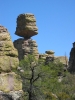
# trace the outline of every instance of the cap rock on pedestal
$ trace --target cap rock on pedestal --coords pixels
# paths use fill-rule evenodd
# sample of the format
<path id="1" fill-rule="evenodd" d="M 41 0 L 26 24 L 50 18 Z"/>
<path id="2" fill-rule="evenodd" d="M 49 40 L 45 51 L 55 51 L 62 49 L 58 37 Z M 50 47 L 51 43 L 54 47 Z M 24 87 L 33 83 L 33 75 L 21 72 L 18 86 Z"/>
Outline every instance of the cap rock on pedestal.
<path id="1" fill-rule="evenodd" d="M 17 18 L 17 25 L 15 34 L 19 36 L 24 37 L 26 39 L 27 39 L 33 36 L 38 34 L 37 30 L 38 32 L 38 28 L 36 26 L 36 20 L 33 14 L 28 13 L 26 14 L 20 14 Z"/>

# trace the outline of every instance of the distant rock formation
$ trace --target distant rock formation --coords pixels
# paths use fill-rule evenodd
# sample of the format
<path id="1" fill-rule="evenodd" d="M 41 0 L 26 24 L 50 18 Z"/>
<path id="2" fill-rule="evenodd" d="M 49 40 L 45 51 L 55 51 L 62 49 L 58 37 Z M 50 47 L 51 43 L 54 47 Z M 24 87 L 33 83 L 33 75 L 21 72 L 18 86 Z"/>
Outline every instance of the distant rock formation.
<path id="1" fill-rule="evenodd" d="M 19 39 L 18 39 L 14 41 L 14 46 L 18 51 L 18 57 L 20 61 L 22 59 L 29 54 L 34 54 L 34 55 L 38 60 L 39 56 L 38 49 L 37 50 L 37 45 L 36 41 L 31 39 L 31 37 L 38 34 L 37 30 L 38 30 L 36 26 L 36 21 L 34 15 L 32 14 L 26 13 L 28 14 L 20 14 L 17 19 L 17 25 L 15 34 L 19 36 L 24 37 Z"/>
<path id="2" fill-rule="evenodd" d="M 69 72 L 74 73 L 75 73 L 75 41 L 73 44 L 73 47 L 70 52 L 69 63 L 69 69 L 68 67 Z"/>
<path id="3" fill-rule="evenodd" d="M 16 49 L 15 49 L 10 37 L 10 35 L 8 31 L 5 27 L 1 26 L 0 27 L 0 91 L 2 91 L 0 95 L 0 98 L 4 98 L 2 99 L 0 99 L 1 100 L 17 100 L 15 99 L 7 99 L 10 98 L 12 95 L 12 93 L 10 97 L 8 96 L 9 97 L 5 97 L 3 94 L 6 93 L 4 94 L 9 93 L 12 91 L 15 91 L 13 92 L 17 91 L 17 94 L 19 90 L 22 90 L 22 84 L 21 80 L 18 80 L 18 77 L 20 77 L 16 74 L 15 74 L 14 70 L 16 70 L 18 66 L 19 62 L 18 57 L 18 53 Z"/>
<path id="4" fill-rule="evenodd" d="M 26 39 L 27 39 L 33 36 L 38 34 L 37 30 L 38 30 L 36 26 L 36 20 L 33 14 L 28 13 L 26 14 L 20 14 L 17 18 L 17 25 L 15 34 L 19 36 L 24 37 Z"/>
<path id="5" fill-rule="evenodd" d="M 47 50 L 49 51 L 45 51 L 45 54 L 39 54 L 39 58 L 40 58 L 44 59 L 46 64 L 50 63 L 48 62 L 54 62 L 56 63 L 61 62 L 66 68 L 68 65 L 68 58 L 65 56 L 57 56 L 57 58 L 54 54 L 55 52 L 51 50 Z"/>

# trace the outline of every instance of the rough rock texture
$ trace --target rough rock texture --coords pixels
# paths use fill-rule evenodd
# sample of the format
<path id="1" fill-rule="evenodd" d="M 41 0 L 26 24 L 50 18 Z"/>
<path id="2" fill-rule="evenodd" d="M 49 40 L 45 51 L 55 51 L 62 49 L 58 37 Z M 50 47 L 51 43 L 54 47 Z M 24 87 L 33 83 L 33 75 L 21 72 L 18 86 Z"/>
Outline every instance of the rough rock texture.
<path id="1" fill-rule="evenodd" d="M 14 92 L 14 95 L 16 95 L 15 92 L 15 91 L 19 92 L 19 90 L 22 90 L 22 82 L 18 75 L 13 72 L 15 69 L 15 72 L 17 68 L 19 63 L 18 57 L 18 53 L 16 49 L 15 49 L 10 37 L 10 35 L 6 28 L 2 26 L 0 26 L 0 92 L 1 90 L 0 95 L 0 100 L 17 100 L 19 99 L 14 99 L 17 97 L 12 98 L 14 97 L 12 97 L 13 93 L 10 92 Z M 11 95 L 8 94 L 11 93 Z"/>
<path id="2" fill-rule="evenodd" d="M 20 98 L 23 92 L 24 91 L 19 90 L 21 91 L 11 91 L 8 93 L 2 93 L 4 92 L 0 91 L 0 100 L 22 100 Z"/>
<path id="3" fill-rule="evenodd" d="M 20 61 L 22 59 L 29 54 L 33 54 L 38 60 L 39 56 L 39 55 L 37 47 L 36 41 L 31 39 L 21 39 L 23 38 L 16 40 L 15 39 L 14 44 L 15 47 L 18 51 L 18 57 Z"/>
<path id="4" fill-rule="evenodd" d="M 38 30 L 36 26 L 36 20 L 33 14 L 26 13 L 28 14 L 20 14 L 17 19 L 17 25 L 15 34 L 22 37 L 26 38 L 26 39 L 38 34 L 37 30 Z"/>
<path id="5" fill-rule="evenodd" d="M 70 52 L 69 64 L 69 68 L 68 69 L 71 73 L 75 72 L 75 41 L 73 44 L 73 47 Z"/>
<path id="6" fill-rule="evenodd" d="M 54 61 L 57 62 L 61 62 L 63 64 L 68 66 L 68 58 L 65 56 L 56 56 L 58 57 L 54 57 Z"/>
<path id="7" fill-rule="evenodd" d="M 14 68 L 16 68 L 16 65 L 19 64 L 18 57 L 18 53 L 16 49 L 15 49 L 10 37 L 9 33 L 8 33 L 7 29 L 2 26 L 0 26 L 0 72 L 5 71 L 10 71 Z"/>
<path id="8" fill-rule="evenodd" d="M 0 90 L 6 92 L 15 91 L 13 90 L 17 91 L 22 89 L 22 83 L 21 83 L 18 75 L 13 72 L 9 72 L 11 73 L 4 73 L 0 74 Z"/>

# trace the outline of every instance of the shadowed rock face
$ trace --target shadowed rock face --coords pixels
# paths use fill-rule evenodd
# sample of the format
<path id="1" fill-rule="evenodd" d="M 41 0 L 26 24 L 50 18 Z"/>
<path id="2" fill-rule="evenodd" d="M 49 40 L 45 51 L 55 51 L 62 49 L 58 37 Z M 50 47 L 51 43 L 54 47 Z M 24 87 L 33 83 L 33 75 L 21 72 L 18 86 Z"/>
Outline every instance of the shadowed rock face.
<path id="1" fill-rule="evenodd" d="M 0 100 L 13 100 L 12 97 L 12 96 L 5 94 L 0 94 Z"/>
<path id="2" fill-rule="evenodd" d="M 27 39 L 33 36 L 38 34 L 37 30 L 38 30 L 36 26 L 36 20 L 33 14 L 20 14 L 17 19 L 17 25 L 15 34 L 19 36 L 23 37 Z"/>
<path id="3" fill-rule="evenodd" d="M 75 73 L 75 41 L 73 44 L 73 47 L 70 52 L 69 65 L 69 69 L 68 67 L 69 72 L 74 73 Z"/>

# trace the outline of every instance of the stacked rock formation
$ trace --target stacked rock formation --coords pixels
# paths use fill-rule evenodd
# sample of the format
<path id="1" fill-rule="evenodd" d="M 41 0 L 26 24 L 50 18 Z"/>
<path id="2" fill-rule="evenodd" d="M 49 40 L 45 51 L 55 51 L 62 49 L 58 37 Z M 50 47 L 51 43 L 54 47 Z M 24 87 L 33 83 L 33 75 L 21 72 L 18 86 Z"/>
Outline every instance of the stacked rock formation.
<path id="1" fill-rule="evenodd" d="M 46 64 L 48 64 L 50 62 L 54 61 L 54 51 L 51 50 L 44 52 L 49 55 L 46 57 Z"/>
<path id="2" fill-rule="evenodd" d="M 46 51 L 45 50 L 45 54 L 39 54 L 39 58 L 41 58 L 45 60 L 46 60 L 47 57 L 54 57 L 54 51 L 50 50 Z"/>
<path id="3" fill-rule="evenodd" d="M 14 69 L 15 71 L 19 63 L 18 57 L 18 53 L 16 49 L 15 49 L 10 37 L 9 33 L 5 27 L 1 26 L 0 27 L 0 92 L 1 90 L 4 94 L 4 92 L 17 91 L 22 90 L 22 85 L 21 81 L 20 81 L 16 78 L 19 76 L 14 73 L 16 72 L 13 72 Z"/>
<path id="4" fill-rule="evenodd" d="M 68 69 L 71 73 L 75 73 L 75 41 L 73 44 L 73 47 L 70 52 L 69 64 L 69 68 Z"/>
<path id="5" fill-rule="evenodd" d="M 45 60 L 45 64 L 48 64 L 49 62 L 53 62 L 57 63 L 60 62 L 64 65 L 65 65 L 66 68 L 68 65 L 68 58 L 65 56 L 56 56 L 58 57 L 54 56 L 54 54 L 55 52 L 51 50 L 47 50 L 49 51 L 45 51 L 45 54 L 39 54 L 39 58 L 43 58 L 41 59 Z"/>
<path id="6" fill-rule="evenodd" d="M 22 37 L 26 38 L 26 39 L 31 37 L 32 36 L 37 35 L 38 34 L 37 30 L 38 30 L 36 26 L 36 22 L 35 18 L 33 14 L 20 14 L 17 19 L 17 25 L 15 34 Z"/>
<path id="7" fill-rule="evenodd" d="M 36 21 L 34 15 L 32 14 L 20 14 L 17 19 L 17 26 L 15 34 L 24 38 L 19 39 L 14 41 L 14 45 L 15 47 L 18 51 L 18 57 L 20 61 L 22 59 L 29 54 L 34 54 L 34 55 L 38 60 L 39 56 L 39 53 L 38 53 L 36 41 L 31 39 L 31 37 L 38 34 L 36 25 Z"/>

